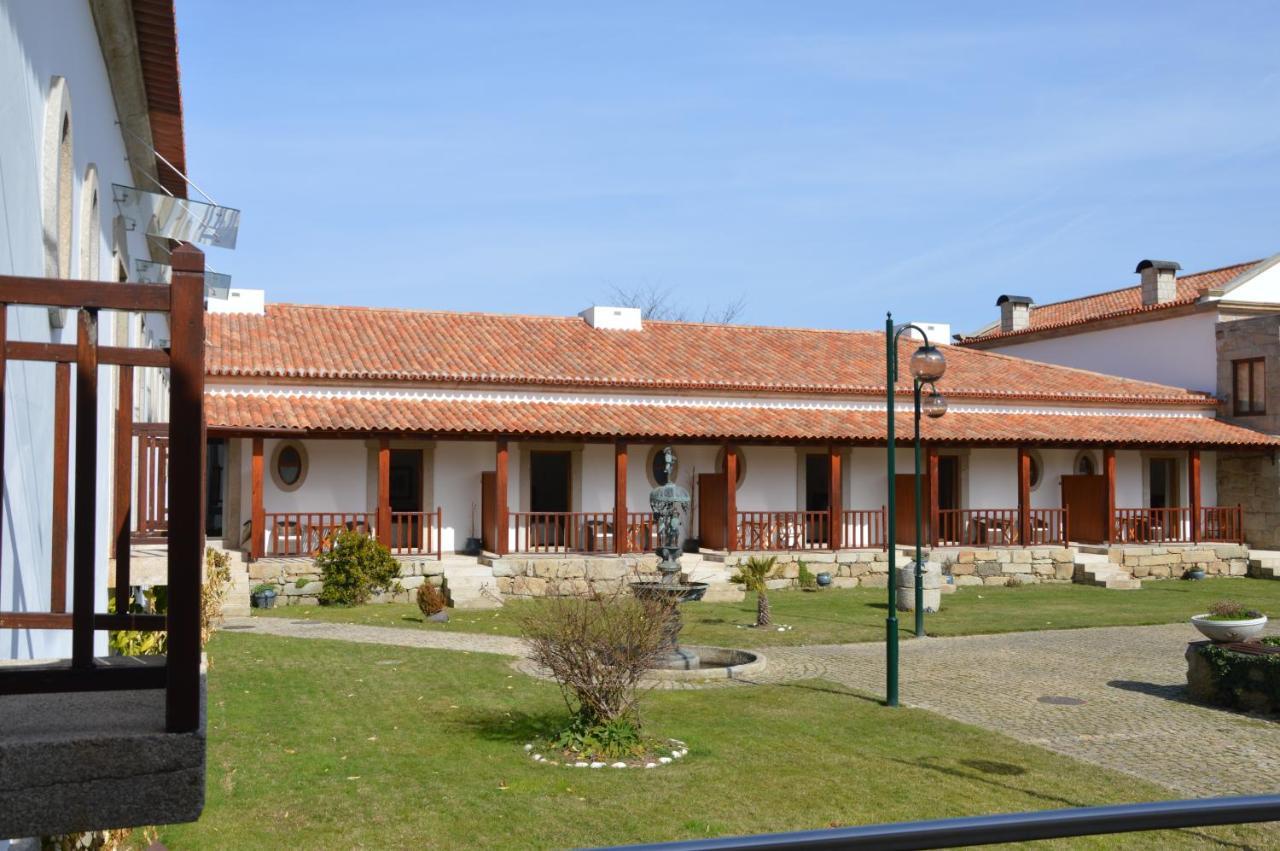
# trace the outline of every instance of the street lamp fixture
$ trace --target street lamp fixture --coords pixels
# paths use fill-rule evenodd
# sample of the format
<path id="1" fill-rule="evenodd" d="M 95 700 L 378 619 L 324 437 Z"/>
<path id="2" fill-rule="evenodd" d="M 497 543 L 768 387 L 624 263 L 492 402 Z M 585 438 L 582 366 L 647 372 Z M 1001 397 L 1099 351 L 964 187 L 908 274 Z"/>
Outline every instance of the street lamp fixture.
<path id="1" fill-rule="evenodd" d="M 923 601 L 923 576 L 921 546 L 922 534 L 922 509 L 920 420 L 922 412 L 934 420 L 946 414 L 947 406 L 945 398 L 937 391 L 935 384 L 946 371 L 946 360 L 941 351 L 929 343 L 926 331 L 910 323 L 895 329 L 890 312 L 886 319 L 887 470 L 888 488 L 887 509 L 892 512 L 896 503 L 895 446 L 895 386 L 898 379 L 898 339 L 906 331 L 915 330 L 924 342 L 910 357 L 909 368 L 913 378 L 915 551 L 914 582 L 915 634 L 921 638 L 924 634 Z M 895 524 L 888 523 L 888 614 L 886 622 L 886 705 L 898 706 L 898 642 L 896 544 L 894 540 Z M 925 384 L 930 389 L 926 397 L 921 395 Z"/>

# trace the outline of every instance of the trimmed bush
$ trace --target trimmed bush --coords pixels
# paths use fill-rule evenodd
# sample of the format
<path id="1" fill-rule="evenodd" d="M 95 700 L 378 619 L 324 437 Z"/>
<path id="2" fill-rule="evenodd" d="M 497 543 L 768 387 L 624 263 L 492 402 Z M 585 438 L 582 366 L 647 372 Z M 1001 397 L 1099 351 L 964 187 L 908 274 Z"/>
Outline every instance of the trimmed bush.
<path id="1" fill-rule="evenodd" d="M 389 549 L 372 537 L 356 531 L 344 531 L 335 537 L 332 549 L 317 557 L 316 562 L 323 585 L 318 597 L 321 605 L 361 605 L 378 592 L 399 592 L 400 564 L 392 555 Z"/>
<path id="2" fill-rule="evenodd" d="M 426 617 L 438 614 L 446 608 L 447 601 L 441 590 L 429 582 L 424 582 L 418 589 L 416 596 L 418 607 Z"/>

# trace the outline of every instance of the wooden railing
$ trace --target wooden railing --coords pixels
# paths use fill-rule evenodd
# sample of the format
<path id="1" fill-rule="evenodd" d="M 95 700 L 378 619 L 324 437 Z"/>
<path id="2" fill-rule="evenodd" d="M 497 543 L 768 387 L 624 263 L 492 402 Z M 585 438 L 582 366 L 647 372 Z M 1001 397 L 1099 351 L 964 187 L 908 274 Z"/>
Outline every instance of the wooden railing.
<path id="1" fill-rule="evenodd" d="M 841 546 L 848 549 L 871 548 L 887 548 L 888 543 L 887 524 L 887 512 L 883 506 L 879 509 L 865 510 L 846 510 L 842 512 L 844 536 Z"/>
<path id="2" fill-rule="evenodd" d="M 1119 543 L 1182 543 L 1191 541 L 1191 509 L 1182 507 L 1165 508 L 1116 508 L 1114 516 L 1114 539 Z"/>
<path id="3" fill-rule="evenodd" d="M 1029 510 L 1029 534 L 1025 546 L 1044 546 L 1048 545 L 1065 546 L 1068 542 L 1069 516 L 1067 508 L 1034 508 Z"/>
<path id="4" fill-rule="evenodd" d="M 390 547 L 393 553 L 417 555 L 435 555 L 438 559 L 442 557 L 442 509 L 438 507 L 434 512 L 391 512 L 390 539 Z"/>
<path id="5" fill-rule="evenodd" d="M 932 535 L 939 546 L 976 546 L 983 547 L 1016 545 L 1019 537 L 1019 511 L 1015 508 L 987 508 L 983 509 L 940 509 L 936 511 L 937 527 Z"/>
<path id="6" fill-rule="evenodd" d="M 313 557 L 329 550 L 338 534 L 344 531 L 359 531 L 368 534 L 374 533 L 376 515 L 371 512 L 265 512 L 263 553 L 269 557 Z"/>
<path id="7" fill-rule="evenodd" d="M 614 516 L 611 512 L 510 512 L 511 522 L 515 532 L 513 551 L 525 553 L 581 553 L 592 552 L 607 553 L 613 551 L 613 532 Z"/>
<path id="8" fill-rule="evenodd" d="M 653 552 L 658 547 L 657 533 L 652 514 L 647 512 L 628 512 L 627 517 L 627 523 L 626 552 L 636 553 Z"/>
<path id="9" fill-rule="evenodd" d="M 1199 540 L 1205 542 L 1230 543 L 1244 543 L 1244 538 L 1242 505 L 1221 507 L 1201 507 Z"/>
<path id="10" fill-rule="evenodd" d="M 138 543 L 163 543 L 166 539 L 168 523 L 167 486 L 169 444 L 168 423 L 134 423 L 131 429 L 137 441 L 136 467 L 137 489 L 136 504 L 137 508 L 136 527 L 133 533 L 133 540 Z"/>
<path id="11" fill-rule="evenodd" d="M 204 554 L 203 517 L 204 389 L 204 265 L 202 253 L 185 243 L 172 250 L 173 281 L 169 286 L 24 277 L 0 276 L 0 480 L 5 476 L 3 408 L 31 400 L 6 400 L 4 378 L 12 361 L 54 363 L 52 523 L 45 544 L 52 555 L 49 609 L 22 611 L 0 611 L 0 630 L 70 630 L 70 659 L 39 665 L 0 666 L 0 695 L 87 691 L 165 689 L 166 730 L 185 733 L 198 729 L 201 712 L 200 679 L 200 604 Z M 134 456 L 132 444 L 135 368 L 169 369 L 170 434 L 162 487 L 157 488 L 155 519 L 163 520 L 167 554 L 167 611 L 162 614 L 131 614 L 131 542 Z M 109 447 L 115 472 L 110 525 L 115 559 L 114 613 L 101 612 L 106 601 L 96 595 L 95 573 L 99 559 L 98 454 L 104 429 L 99 419 L 103 367 L 117 367 L 114 444 Z M 99 311 L 168 313 L 171 340 L 168 350 L 98 345 Z M 95 656 L 96 633 L 113 630 L 166 631 L 167 651 L 160 664 L 124 664 Z M 6 322 L 10 306 L 64 310 L 76 342 L 55 343 L 9 340 Z M 32 529 L 0 530 L 3 535 L 27 535 Z M 74 415 L 67 404 L 73 381 L 75 390 Z M 68 536 L 71 544 L 71 577 L 67 576 Z M 74 446 L 74 464 L 66 450 Z M 23 416 L 39 415 L 34 407 Z M 27 457 L 24 466 L 39 462 Z"/>
<path id="12" fill-rule="evenodd" d="M 746 551 L 820 550 L 833 548 L 830 524 L 830 511 L 738 511 L 737 516 L 739 550 Z"/>

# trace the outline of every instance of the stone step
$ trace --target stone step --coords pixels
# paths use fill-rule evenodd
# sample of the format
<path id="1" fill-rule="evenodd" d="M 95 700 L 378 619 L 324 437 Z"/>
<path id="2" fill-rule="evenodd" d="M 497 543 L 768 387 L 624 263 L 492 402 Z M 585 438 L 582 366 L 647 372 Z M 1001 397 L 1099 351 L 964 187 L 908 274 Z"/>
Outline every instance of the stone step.
<path id="1" fill-rule="evenodd" d="M 1141 587 L 1141 580 L 1126 575 L 1114 575 L 1107 578 L 1103 584 L 1104 587 L 1111 590 L 1139 590 Z"/>
<path id="2" fill-rule="evenodd" d="M 1075 570 L 1073 581 L 1082 584 L 1093 585 L 1115 590 L 1129 590 L 1141 588 L 1141 581 L 1133 577 L 1130 572 L 1114 564 L 1106 558 L 1096 554 L 1079 554 L 1074 558 Z"/>

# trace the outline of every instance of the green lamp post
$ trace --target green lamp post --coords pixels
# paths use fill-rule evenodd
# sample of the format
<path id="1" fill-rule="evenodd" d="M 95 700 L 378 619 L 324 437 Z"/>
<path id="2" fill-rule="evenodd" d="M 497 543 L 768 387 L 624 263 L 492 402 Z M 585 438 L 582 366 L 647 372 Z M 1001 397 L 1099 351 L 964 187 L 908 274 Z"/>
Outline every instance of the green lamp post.
<path id="1" fill-rule="evenodd" d="M 923 603 L 923 573 L 921 561 L 922 519 L 922 500 L 920 448 L 920 422 L 922 411 L 932 419 L 946 414 L 946 401 L 937 390 L 934 382 L 941 378 L 946 369 L 945 356 L 930 343 L 924 330 L 910 323 L 895 328 L 891 312 L 886 316 L 887 478 L 887 510 L 893 513 L 896 499 L 895 448 L 895 387 L 898 376 L 897 340 L 907 330 L 916 330 L 924 343 L 910 357 L 909 368 L 913 377 L 915 524 L 914 604 L 916 636 L 924 636 Z M 886 624 L 886 706 L 897 706 L 899 702 L 898 687 L 898 638 L 896 548 L 894 538 L 894 523 L 888 521 L 886 534 L 890 536 L 888 551 L 888 614 Z M 927 384 L 930 389 L 928 395 L 922 398 L 922 389 Z"/>

